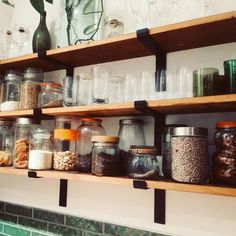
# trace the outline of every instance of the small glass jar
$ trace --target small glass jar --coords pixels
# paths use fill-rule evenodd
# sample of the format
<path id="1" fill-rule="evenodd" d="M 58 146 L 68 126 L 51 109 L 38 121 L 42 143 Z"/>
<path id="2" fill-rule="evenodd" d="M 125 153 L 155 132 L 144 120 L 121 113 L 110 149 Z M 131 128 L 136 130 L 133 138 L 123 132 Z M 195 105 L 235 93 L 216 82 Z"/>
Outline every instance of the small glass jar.
<path id="1" fill-rule="evenodd" d="M 108 38 L 121 35 L 124 34 L 124 21 L 123 17 L 113 15 L 115 16 L 109 16 L 105 19 L 104 26 L 104 38 Z"/>
<path id="2" fill-rule="evenodd" d="M 60 83 L 50 82 L 46 82 L 41 84 L 41 91 L 38 96 L 38 107 L 41 108 L 47 108 L 62 107 L 63 105 L 63 88 L 61 84 Z"/>
<path id="3" fill-rule="evenodd" d="M 106 131 L 102 125 L 102 120 L 98 119 L 92 119 L 84 118 L 81 125 L 78 129 L 78 133 L 77 152 L 77 157 L 76 162 L 77 170 L 81 172 L 91 173 L 92 157 L 92 149 L 93 145 L 92 140 L 92 136 L 101 136 L 106 135 Z"/>
<path id="4" fill-rule="evenodd" d="M 172 179 L 179 182 L 194 183 L 202 183 L 206 182 L 209 178 L 209 169 L 208 146 L 208 129 L 200 127 L 178 127 L 172 129 L 171 138 L 172 163 Z"/>
<path id="5" fill-rule="evenodd" d="M 156 157 L 157 155 L 157 148 L 152 146 L 131 146 L 130 151 L 131 156 L 130 157 L 128 164 L 128 176 L 133 179 L 137 179 L 156 180 L 159 176 L 159 164 Z"/>
<path id="6" fill-rule="evenodd" d="M 93 136 L 92 139 L 93 144 L 92 155 L 92 174 L 99 176 L 116 176 L 120 175 L 120 162 L 118 145 L 119 141 L 119 138 L 115 136 Z"/>
<path id="7" fill-rule="evenodd" d="M 11 166 L 12 164 L 12 160 L 13 142 L 13 123 L 12 121 L 0 120 L 0 167 L 5 166 Z"/>
<path id="8" fill-rule="evenodd" d="M 38 128 L 39 129 L 35 129 L 32 133 L 32 138 L 30 142 L 29 160 L 28 167 L 29 169 L 34 170 L 47 170 L 52 168 L 52 148 L 51 135 L 49 130 L 48 129 Z"/>
<path id="9" fill-rule="evenodd" d="M 24 72 L 24 78 L 21 84 L 20 95 L 20 109 L 34 109 L 38 107 L 38 95 L 41 89 L 41 87 L 40 85 L 43 80 L 43 72 L 41 69 L 35 68 L 26 68 Z"/>
<path id="10" fill-rule="evenodd" d="M 76 146 L 77 134 L 77 130 L 65 129 L 55 129 L 54 132 L 54 152 L 53 163 L 53 167 L 55 170 L 70 171 L 75 170 L 76 168 Z"/>
<path id="11" fill-rule="evenodd" d="M 21 73 L 16 71 L 10 70 L 8 71 L 7 71 L 4 78 L 2 96 L 1 111 L 12 111 L 17 110 L 19 109 L 20 93 L 20 85 L 23 78 Z"/>
<path id="12" fill-rule="evenodd" d="M 212 170 L 212 177 L 214 182 L 219 183 L 225 184 L 234 185 L 236 184 L 236 121 L 234 121 L 229 122 L 217 122 L 216 125 L 216 132 L 214 136 L 215 139 L 216 151 L 213 155 Z"/>

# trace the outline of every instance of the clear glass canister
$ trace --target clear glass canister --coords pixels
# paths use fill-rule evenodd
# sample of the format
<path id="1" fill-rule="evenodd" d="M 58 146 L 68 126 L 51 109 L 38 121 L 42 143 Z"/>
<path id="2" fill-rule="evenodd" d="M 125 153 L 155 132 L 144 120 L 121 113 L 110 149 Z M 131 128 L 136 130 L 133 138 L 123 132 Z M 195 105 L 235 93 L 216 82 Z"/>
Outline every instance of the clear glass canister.
<path id="1" fill-rule="evenodd" d="M 99 176 L 116 176 L 120 175 L 120 162 L 118 145 L 119 141 L 119 138 L 115 136 L 93 136 L 92 139 L 93 144 L 92 155 L 92 174 Z"/>
<path id="2" fill-rule="evenodd" d="M 207 181 L 209 177 L 209 169 L 208 146 L 208 129 L 200 127 L 178 127 L 172 129 L 171 138 L 172 162 L 172 179 L 180 182 L 195 183 L 203 183 Z"/>
<path id="3" fill-rule="evenodd" d="M 216 125 L 216 132 L 214 136 L 215 140 L 216 150 L 214 154 L 213 153 L 212 170 L 212 177 L 214 182 L 232 185 L 236 185 L 236 121 L 232 121 L 230 122 L 217 122 Z"/>
<path id="4" fill-rule="evenodd" d="M 113 15 L 115 16 L 109 16 L 105 19 L 104 26 L 104 38 L 107 38 L 117 36 L 124 34 L 124 21 L 123 17 Z"/>
<path id="5" fill-rule="evenodd" d="M 35 68 L 26 68 L 24 72 L 24 78 L 21 84 L 20 97 L 20 109 L 34 109 L 38 107 L 38 95 L 41 89 L 41 87 L 40 85 L 43 80 L 43 72 L 41 69 Z"/>
<path id="6" fill-rule="evenodd" d="M 19 109 L 20 93 L 20 85 L 23 78 L 21 73 L 16 71 L 10 70 L 6 72 L 3 83 L 1 110 L 2 111 L 10 111 L 17 110 Z"/>
<path id="7" fill-rule="evenodd" d="M 50 82 L 46 82 L 41 84 L 41 91 L 38 96 L 38 107 L 41 108 L 45 108 L 62 107 L 63 105 L 63 88 L 61 84 L 60 83 Z"/>
<path id="8" fill-rule="evenodd" d="M 35 121 L 29 118 L 18 118 L 17 120 L 16 118 L 15 133 L 15 140 L 13 156 L 13 164 L 14 168 L 18 168 L 27 169 L 28 167 L 29 146 L 30 144 L 31 132 L 39 126 L 33 123 Z"/>
<path id="9" fill-rule="evenodd" d="M 12 121 L 0 120 L 0 166 L 8 166 L 12 165 L 12 160 L 13 142 L 13 123 Z"/>
<path id="10" fill-rule="evenodd" d="M 76 146 L 77 134 L 77 130 L 65 129 L 55 129 L 54 132 L 54 151 L 53 164 L 53 168 L 56 170 L 68 171 L 71 170 L 71 171 L 76 169 Z"/>
<path id="11" fill-rule="evenodd" d="M 130 178 L 137 179 L 143 179 L 156 180 L 159 176 L 159 164 L 156 157 L 157 155 L 157 148 L 152 146 L 131 146 L 130 151 L 131 156 L 130 157 L 128 164 L 128 175 Z"/>
<path id="12" fill-rule="evenodd" d="M 48 129 L 38 128 L 39 129 L 35 129 L 32 133 L 32 138 L 30 142 L 29 160 L 28 167 L 29 169 L 36 170 L 44 170 L 51 169 L 52 167 L 52 144 L 50 131 Z"/>
<path id="13" fill-rule="evenodd" d="M 77 152 L 77 161 L 76 159 L 77 166 L 77 170 L 81 172 L 85 172 L 89 173 L 91 172 L 92 158 L 92 147 L 93 145 L 92 140 L 92 136 L 101 136 L 106 135 L 106 131 L 102 125 L 102 120 L 98 119 L 92 119 L 84 118 L 81 125 L 78 129 L 78 133 Z"/>

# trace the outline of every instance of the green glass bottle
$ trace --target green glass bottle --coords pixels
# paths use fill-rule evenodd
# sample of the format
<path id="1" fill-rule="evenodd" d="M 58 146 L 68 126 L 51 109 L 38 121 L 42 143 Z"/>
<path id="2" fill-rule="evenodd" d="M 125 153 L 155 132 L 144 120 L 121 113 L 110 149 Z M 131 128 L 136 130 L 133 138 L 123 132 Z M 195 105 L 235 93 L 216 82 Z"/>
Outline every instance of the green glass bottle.
<path id="1" fill-rule="evenodd" d="M 40 16 L 40 22 L 35 32 L 34 32 L 32 44 L 34 54 L 35 53 L 41 51 L 43 51 L 51 49 L 51 39 L 50 34 L 46 25 L 46 12 L 44 11 L 45 12 L 41 15 Z"/>

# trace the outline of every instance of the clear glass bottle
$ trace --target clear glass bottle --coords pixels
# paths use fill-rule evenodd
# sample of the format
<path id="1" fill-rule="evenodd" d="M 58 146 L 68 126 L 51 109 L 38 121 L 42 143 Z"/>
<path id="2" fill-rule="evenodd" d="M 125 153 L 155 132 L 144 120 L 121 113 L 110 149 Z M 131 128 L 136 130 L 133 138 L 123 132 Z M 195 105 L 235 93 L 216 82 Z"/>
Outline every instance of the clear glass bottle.
<path id="1" fill-rule="evenodd" d="M 71 171 L 76 169 L 76 146 L 77 134 L 77 130 L 65 129 L 55 129 L 54 132 L 54 151 L 53 164 L 53 168 L 56 170 L 68 171 L 70 170 Z"/>
<path id="2" fill-rule="evenodd" d="M 92 174 L 99 176 L 116 176 L 120 175 L 120 161 L 118 144 L 119 142 L 119 138 L 115 136 L 93 136 L 92 139 L 93 144 L 92 155 Z"/>
<path id="3" fill-rule="evenodd" d="M 78 129 L 78 133 L 77 152 L 77 157 L 76 161 L 77 165 L 77 170 L 81 172 L 85 172 L 89 173 L 91 172 L 92 158 L 92 147 L 93 145 L 92 140 L 92 136 L 101 136 L 106 135 L 106 131 L 102 125 L 102 120 L 98 119 L 84 118 L 81 125 Z"/>
<path id="4" fill-rule="evenodd" d="M 20 109 L 34 109 L 38 107 L 38 95 L 41 89 L 41 87 L 40 85 L 43 80 L 43 72 L 41 69 L 35 68 L 26 68 L 24 72 L 24 78 L 21 84 L 20 97 Z"/>
<path id="5" fill-rule="evenodd" d="M 3 85 L 2 102 L 1 107 L 1 111 L 10 111 L 17 110 L 19 109 L 20 93 L 20 85 L 23 78 L 21 73 L 16 71 L 10 70 L 6 72 L 4 79 Z"/>
<path id="6" fill-rule="evenodd" d="M 13 142 L 13 123 L 12 121 L 0 120 L 0 167 L 3 166 L 11 166 L 12 164 L 12 160 Z"/>
<path id="7" fill-rule="evenodd" d="M 59 83 L 50 82 L 46 82 L 41 84 L 41 91 L 38 96 L 38 107 L 41 108 L 45 108 L 62 107 L 63 105 L 63 88 L 61 84 Z"/>
<path id="8" fill-rule="evenodd" d="M 52 144 L 50 131 L 48 129 L 38 128 L 39 129 L 35 129 L 32 133 L 32 138 L 30 142 L 29 160 L 28 167 L 29 169 L 34 170 L 44 170 L 51 169 L 52 167 Z"/>
<path id="9" fill-rule="evenodd" d="M 156 157 L 157 155 L 157 148 L 152 146 L 131 146 L 130 151 L 131 156 L 130 157 L 128 164 L 128 175 L 130 178 L 137 179 L 156 180 L 159 176 L 159 164 Z"/>

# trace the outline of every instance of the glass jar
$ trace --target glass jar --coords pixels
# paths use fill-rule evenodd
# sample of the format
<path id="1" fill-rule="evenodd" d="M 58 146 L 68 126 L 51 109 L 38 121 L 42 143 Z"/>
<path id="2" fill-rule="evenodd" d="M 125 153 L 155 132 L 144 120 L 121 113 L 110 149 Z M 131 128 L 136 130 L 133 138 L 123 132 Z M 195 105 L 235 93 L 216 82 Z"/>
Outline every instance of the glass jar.
<path id="1" fill-rule="evenodd" d="M 55 129 L 54 132 L 54 152 L 53 163 L 53 167 L 55 170 L 70 171 L 75 170 L 76 168 L 76 146 L 77 134 L 77 130 L 65 129 Z"/>
<path id="2" fill-rule="evenodd" d="M 92 140 L 92 136 L 101 136 L 106 135 L 106 131 L 102 125 L 102 120 L 98 119 L 90 119 L 86 118 L 88 119 L 82 119 L 82 123 L 80 127 L 78 128 L 78 132 L 77 153 L 77 157 L 76 162 L 78 171 L 83 172 L 91 173 L 92 157 L 92 147 L 93 145 Z"/>
<path id="3" fill-rule="evenodd" d="M 12 164 L 13 138 L 13 123 L 12 121 L 0 120 L 0 167 L 3 166 L 11 166 Z"/>
<path id="4" fill-rule="evenodd" d="M 124 34 L 124 21 L 123 17 L 113 15 L 115 16 L 109 16 L 105 19 L 104 26 L 104 38 L 107 38 L 117 36 Z"/>
<path id="5" fill-rule="evenodd" d="M 209 169 L 208 146 L 208 129 L 199 127 L 178 127 L 172 129 L 171 138 L 172 163 L 172 179 L 180 182 L 193 183 L 203 183 L 207 181 L 209 177 Z"/>
<path id="6" fill-rule="evenodd" d="M 16 71 L 10 70 L 6 72 L 3 83 L 2 103 L 1 104 L 1 111 L 10 111 L 17 110 L 19 109 L 20 93 L 20 85 L 23 78 L 21 73 Z"/>
<path id="7" fill-rule="evenodd" d="M 120 174 L 120 162 L 118 145 L 119 141 L 119 138 L 115 136 L 93 136 L 92 139 L 93 144 L 92 153 L 92 174 L 99 176 L 116 176 Z"/>
<path id="8" fill-rule="evenodd" d="M 121 174 L 126 176 L 127 172 L 128 160 L 129 160 L 130 152 L 129 153 L 130 146 L 135 145 L 139 146 L 140 145 L 144 145 L 146 144 L 143 127 L 144 123 L 143 120 L 139 119 L 123 119 L 119 121 L 119 125 L 120 125 L 118 134 L 120 141 L 119 146 L 120 150 L 121 164 Z"/>
<path id="9" fill-rule="evenodd" d="M 16 119 L 15 136 L 15 142 L 13 156 L 13 164 L 14 168 L 28 169 L 28 166 L 29 146 L 30 142 L 31 132 L 38 127 L 35 123 L 34 125 L 34 120 L 29 118 L 18 118 Z"/>
<path id="10" fill-rule="evenodd" d="M 157 155 L 157 148 L 153 146 L 131 146 L 130 151 L 131 156 L 130 157 L 128 164 L 128 176 L 133 179 L 137 179 L 156 180 L 159 176 L 159 164 L 156 157 Z"/>
<path id="11" fill-rule="evenodd" d="M 214 136 L 215 139 L 216 151 L 213 155 L 212 172 L 212 177 L 214 182 L 232 185 L 236 185 L 236 122 L 231 121 L 233 122 L 217 122 L 216 125 L 216 132 Z"/>
<path id="12" fill-rule="evenodd" d="M 41 108 L 45 108 L 62 107 L 63 105 L 63 88 L 61 84 L 59 83 L 50 82 L 46 82 L 41 84 L 41 91 L 38 96 L 38 107 Z"/>
<path id="13" fill-rule="evenodd" d="M 24 78 L 21 84 L 20 95 L 20 109 L 34 109 L 38 107 L 38 95 L 41 89 L 41 87 L 40 85 L 43 80 L 43 72 L 41 69 L 35 68 L 26 68 L 24 72 Z"/>
<path id="14" fill-rule="evenodd" d="M 29 159 L 28 168 L 32 170 L 44 170 L 51 169 L 52 167 L 52 148 L 51 135 L 49 130 L 48 129 L 38 128 L 39 129 L 35 129 L 32 133 L 32 138 L 30 144 Z"/>

